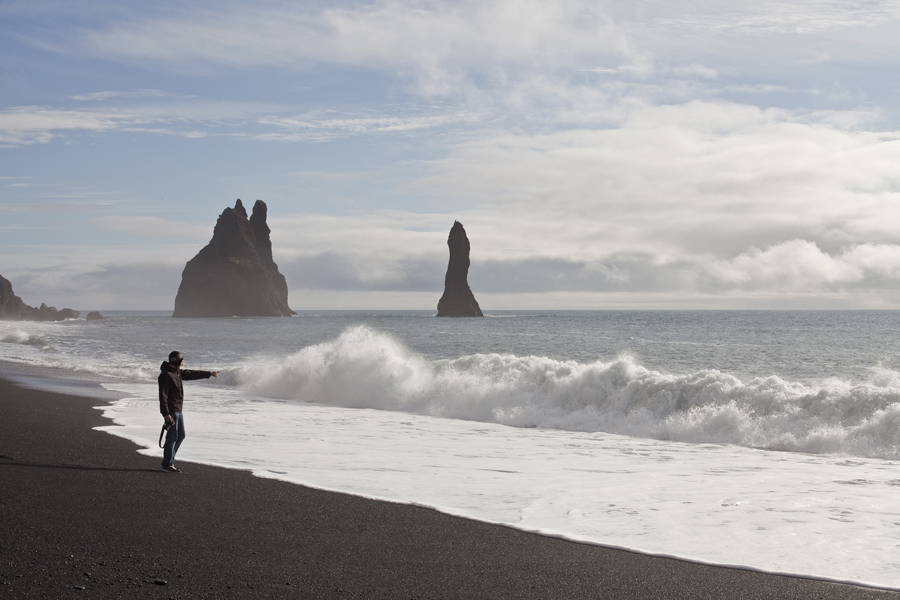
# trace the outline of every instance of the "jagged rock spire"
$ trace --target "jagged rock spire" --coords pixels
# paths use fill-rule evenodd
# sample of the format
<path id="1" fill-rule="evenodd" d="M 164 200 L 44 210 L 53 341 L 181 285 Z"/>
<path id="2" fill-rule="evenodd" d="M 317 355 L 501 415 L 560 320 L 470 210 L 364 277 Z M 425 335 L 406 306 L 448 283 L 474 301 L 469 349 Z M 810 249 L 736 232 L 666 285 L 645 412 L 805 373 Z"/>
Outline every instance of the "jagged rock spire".
<path id="1" fill-rule="evenodd" d="M 240 198 L 233 208 L 226 208 L 219 217 L 215 226 L 213 236 L 208 245 L 186 264 L 175 302 L 173 317 L 285 316 L 296 314 L 287 306 L 288 292 L 286 282 L 273 259 L 269 228 L 266 223 L 267 207 L 263 201 L 257 200 L 250 220 Z"/>

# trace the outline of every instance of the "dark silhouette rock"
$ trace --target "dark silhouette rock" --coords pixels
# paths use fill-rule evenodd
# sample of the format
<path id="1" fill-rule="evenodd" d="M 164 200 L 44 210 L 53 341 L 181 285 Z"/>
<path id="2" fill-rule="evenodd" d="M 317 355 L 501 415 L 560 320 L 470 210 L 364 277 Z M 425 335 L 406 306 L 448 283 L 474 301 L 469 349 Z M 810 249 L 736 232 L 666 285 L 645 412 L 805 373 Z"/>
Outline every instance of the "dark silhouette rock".
<path id="1" fill-rule="evenodd" d="M 41 320 L 59 321 L 78 318 L 81 312 L 66 308 L 59 310 L 54 307 L 48 306 L 43 302 L 38 310 L 48 318 Z"/>
<path id="2" fill-rule="evenodd" d="M 104 319 L 103 315 L 98 311 L 90 311 L 86 316 L 86 321 L 100 320 Z"/>
<path id="3" fill-rule="evenodd" d="M 273 259 L 269 228 L 266 223 L 267 207 L 263 201 L 257 199 L 250 219 L 240 199 L 233 208 L 226 208 L 218 218 L 211 242 L 186 264 L 175 302 L 173 317 L 287 316 L 295 314 L 287 305 L 288 291 L 285 279 Z"/>
<path id="4" fill-rule="evenodd" d="M 42 303 L 41 308 L 34 308 L 24 303 L 13 291 L 11 282 L 0 276 L 0 320 L 52 321 L 60 321 L 71 318 L 76 318 L 80 315 L 79 311 L 67 308 L 60 310 Z"/>
<path id="5" fill-rule="evenodd" d="M 0 319 L 5 320 L 21 320 L 23 312 L 27 309 L 29 311 L 36 310 L 26 305 L 18 296 L 14 294 L 11 282 L 0 276 Z"/>
<path id="6" fill-rule="evenodd" d="M 470 244 L 462 224 L 455 220 L 448 237 L 449 255 L 449 260 L 447 272 L 445 278 L 445 290 L 438 304 L 438 317 L 483 317 L 483 314 L 467 282 L 467 276 L 470 263 Z"/>

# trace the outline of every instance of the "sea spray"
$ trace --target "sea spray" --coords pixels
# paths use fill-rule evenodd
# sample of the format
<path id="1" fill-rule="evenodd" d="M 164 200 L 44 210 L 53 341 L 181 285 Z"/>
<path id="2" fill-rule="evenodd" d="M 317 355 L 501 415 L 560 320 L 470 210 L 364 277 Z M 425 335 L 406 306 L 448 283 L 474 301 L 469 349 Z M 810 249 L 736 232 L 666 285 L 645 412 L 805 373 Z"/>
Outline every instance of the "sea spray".
<path id="1" fill-rule="evenodd" d="M 900 458 L 900 389 L 895 378 L 880 372 L 869 382 L 852 384 L 831 378 L 816 385 L 788 381 L 776 376 L 743 380 L 712 368 L 684 374 L 663 373 L 643 367 L 627 354 L 608 362 L 581 363 L 538 356 L 523 357 L 501 354 L 477 354 L 456 359 L 429 360 L 411 351 L 392 336 L 362 325 L 347 329 L 334 340 L 309 346 L 272 366 L 270 359 L 234 371 L 231 381 L 252 395 L 354 408 L 371 408 L 524 427 L 538 427 L 587 432 L 604 432 L 692 443 L 723 443 L 778 450 L 815 453 L 843 453 L 867 457 Z"/>
<path id="2" fill-rule="evenodd" d="M 50 342 L 42 336 L 33 334 L 20 330 L 16 330 L 3 334 L 0 338 L 0 343 L 18 344 L 38 347 L 43 350 L 50 350 L 54 349 Z"/>

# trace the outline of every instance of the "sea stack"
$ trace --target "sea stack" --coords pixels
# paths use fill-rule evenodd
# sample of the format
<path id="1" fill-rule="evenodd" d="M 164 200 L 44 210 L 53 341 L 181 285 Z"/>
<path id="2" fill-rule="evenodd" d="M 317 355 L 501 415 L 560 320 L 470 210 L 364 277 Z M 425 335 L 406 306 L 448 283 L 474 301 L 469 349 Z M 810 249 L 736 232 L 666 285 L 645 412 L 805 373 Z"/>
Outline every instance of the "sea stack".
<path id="1" fill-rule="evenodd" d="M 226 208 L 218 218 L 211 241 L 192 259 L 186 264 L 175 302 L 173 317 L 287 316 L 296 314 L 288 306 L 288 291 L 285 279 L 273 259 L 269 228 L 266 223 L 267 207 L 263 201 L 256 200 L 250 219 L 239 198 L 233 208 Z"/>
<path id="2" fill-rule="evenodd" d="M 470 244 L 463 225 L 456 220 L 450 231 L 447 243 L 449 247 L 449 261 L 445 279 L 445 290 L 438 304 L 438 317 L 483 317 L 483 314 L 467 282 L 467 276 L 470 263 Z"/>
<path id="3" fill-rule="evenodd" d="M 43 303 L 38 309 L 26 304 L 14 293 L 11 282 L 0 275 L 0 320 L 33 321 L 60 321 L 78 318 L 81 312 L 68 308 L 58 310 Z"/>

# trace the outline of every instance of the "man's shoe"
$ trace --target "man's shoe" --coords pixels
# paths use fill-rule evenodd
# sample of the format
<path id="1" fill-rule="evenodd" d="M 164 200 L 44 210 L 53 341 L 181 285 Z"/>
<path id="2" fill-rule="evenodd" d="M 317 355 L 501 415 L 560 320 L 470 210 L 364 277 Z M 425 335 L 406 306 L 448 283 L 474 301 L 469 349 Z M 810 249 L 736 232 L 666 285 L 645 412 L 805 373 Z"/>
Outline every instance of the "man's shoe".
<path id="1" fill-rule="evenodd" d="M 175 473 L 179 473 L 182 471 L 173 465 L 165 465 L 161 467 L 163 471 Z"/>

